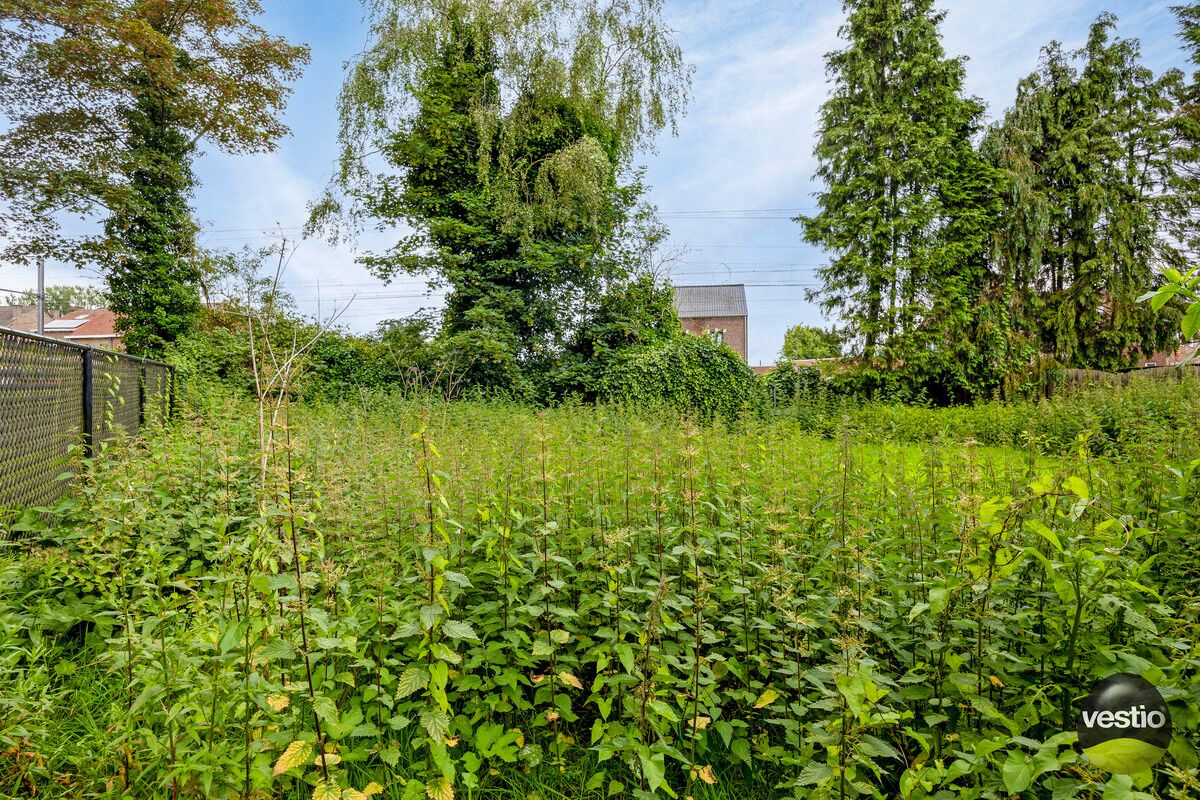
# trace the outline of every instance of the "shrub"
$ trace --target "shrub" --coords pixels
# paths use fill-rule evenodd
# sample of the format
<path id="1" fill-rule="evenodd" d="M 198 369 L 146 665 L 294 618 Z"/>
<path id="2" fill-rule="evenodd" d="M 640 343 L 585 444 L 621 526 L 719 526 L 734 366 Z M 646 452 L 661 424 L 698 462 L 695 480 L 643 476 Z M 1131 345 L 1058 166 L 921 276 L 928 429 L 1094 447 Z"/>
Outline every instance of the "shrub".
<path id="1" fill-rule="evenodd" d="M 665 404 L 709 418 L 715 415 L 734 417 L 747 410 L 761 408 L 762 397 L 753 371 L 729 348 L 704 337 L 680 336 L 659 345 L 634 349 L 617 359 L 609 373 L 603 377 L 602 392 L 605 399 L 644 405 Z"/>

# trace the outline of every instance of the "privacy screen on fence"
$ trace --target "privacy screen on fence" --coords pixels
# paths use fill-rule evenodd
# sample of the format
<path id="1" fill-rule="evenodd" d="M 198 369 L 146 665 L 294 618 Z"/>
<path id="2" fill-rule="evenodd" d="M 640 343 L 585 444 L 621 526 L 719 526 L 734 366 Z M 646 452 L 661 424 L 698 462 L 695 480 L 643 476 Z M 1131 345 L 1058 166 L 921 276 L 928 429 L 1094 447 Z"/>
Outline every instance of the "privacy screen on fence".
<path id="1" fill-rule="evenodd" d="M 81 346 L 0 328 L 0 511 L 51 503 L 61 495 L 67 485 L 57 477 L 74 469 L 69 454 L 72 444 L 88 446 L 121 434 L 136 435 L 143 425 L 161 421 L 169 412 L 173 372 L 169 365 L 120 353 Z"/>

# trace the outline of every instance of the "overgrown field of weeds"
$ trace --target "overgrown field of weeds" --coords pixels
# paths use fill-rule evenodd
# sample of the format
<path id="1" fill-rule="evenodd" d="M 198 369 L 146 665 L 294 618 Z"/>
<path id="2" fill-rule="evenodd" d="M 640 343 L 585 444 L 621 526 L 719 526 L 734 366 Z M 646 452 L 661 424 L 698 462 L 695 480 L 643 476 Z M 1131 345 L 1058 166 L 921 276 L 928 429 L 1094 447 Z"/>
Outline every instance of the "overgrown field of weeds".
<path id="1" fill-rule="evenodd" d="M 1097 451 L 1087 430 L 1060 452 L 986 446 L 944 438 L 904 445 L 842 419 L 815 437 L 792 419 L 701 424 L 667 414 L 569 407 L 541 412 L 499 405 L 380 398 L 320 407 L 285 407 L 260 430 L 252 404 L 223 399 L 138 445 L 117 445 L 98 454 L 87 482 L 55 510 L 24 516 L 0 559 L 0 796 L 81 798 L 646 798 L 1196 798 L 1200 683 L 1200 552 L 1197 430 L 1183 429 Z M 1138 672 L 1163 690 L 1175 721 L 1173 747 L 1153 772 L 1109 777 L 1076 751 L 1074 728 L 1080 702 L 1097 679 L 1120 671 Z"/>

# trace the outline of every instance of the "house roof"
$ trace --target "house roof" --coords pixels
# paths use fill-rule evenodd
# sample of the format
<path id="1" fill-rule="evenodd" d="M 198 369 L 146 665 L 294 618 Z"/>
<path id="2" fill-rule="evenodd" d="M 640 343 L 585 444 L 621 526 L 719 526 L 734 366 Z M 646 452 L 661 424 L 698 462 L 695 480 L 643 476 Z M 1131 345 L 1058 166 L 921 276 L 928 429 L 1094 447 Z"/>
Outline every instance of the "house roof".
<path id="1" fill-rule="evenodd" d="M 1 305 L 0 310 L 0 327 L 27 332 L 35 332 L 37 328 L 37 305 Z M 46 309 L 46 320 L 53 320 L 57 315 L 53 310 Z"/>
<path id="2" fill-rule="evenodd" d="M 675 302 L 679 318 L 712 317 L 732 317 L 748 315 L 744 284 L 727 284 L 722 285 L 674 286 Z"/>
<path id="3" fill-rule="evenodd" d="M 76 309 L 46 325 L 47 331 L 59 333 L 68 340 L 97 338 L 119 338 L 120 334 L 116 330 L 116 315 L 108 309 Z"/>

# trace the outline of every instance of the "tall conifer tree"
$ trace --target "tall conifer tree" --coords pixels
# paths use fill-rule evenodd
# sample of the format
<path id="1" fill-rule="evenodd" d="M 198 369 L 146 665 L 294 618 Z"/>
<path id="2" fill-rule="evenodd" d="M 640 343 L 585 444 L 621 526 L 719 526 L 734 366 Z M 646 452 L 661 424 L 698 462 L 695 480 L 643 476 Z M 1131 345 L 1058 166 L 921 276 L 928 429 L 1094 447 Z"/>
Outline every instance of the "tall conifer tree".
<path id="1" fill-rule="evenodd" d="M 1157 269 L 1185 262 L 1179 245 L 1187 240 L 1194 196 L 1181 179 L 1176 113 L 1183 96 L 1183 74 L 1174 70 L 1157 77 L 1141 64 L 1138 42 L 1114 37 L 1115 17 L 1105 14 L 1093 24 L 1086 46 L 1074 53 L 1064 52 L 1056 42 L 1045 48 L 1039 69 L 1020 83 L 1015 105 L 988 135 L 982 149 L 1004 173 L 1009 189 L 995 246 L 994 278 L 1010 300 L 1014 326 L 1028 329 L 1038 348 L 1070 366 L 1118 369 L 1128 366 L 1139 356 L 1171 343 L 1175 320 L 1156 317 L 1136 298 L 1155 285 Z"/>
<path id="2" fill-rule="evenodd" d="M 938 29 L 945 14 L 934 10 L 931 0 L 846 0 L 847 20 L 840 31 L 848 46 L 827 56 L 827 69 L 834 91 L 821 110 L 817 176 L 824 181 L 817 215 L 801 218 L 806 240 L 830 251 L 830 264 L 819 271 L 822 289 L 814 294 L 827 310 L 839 313 L 858 338 L 856 346 L 865 361 L 966 385 L 974 356 L 959 346 L 971 324 L 971 309 L 984 281 L 982 252 L 988 233 L 994 195 L 992 170 L 979 159 L 970 142 L 984 111 L 979 100 L 963 96 L 964 59 L 946 57 Z"/>

